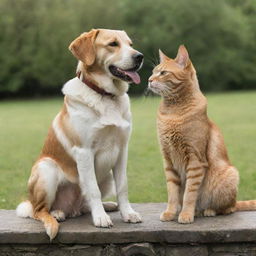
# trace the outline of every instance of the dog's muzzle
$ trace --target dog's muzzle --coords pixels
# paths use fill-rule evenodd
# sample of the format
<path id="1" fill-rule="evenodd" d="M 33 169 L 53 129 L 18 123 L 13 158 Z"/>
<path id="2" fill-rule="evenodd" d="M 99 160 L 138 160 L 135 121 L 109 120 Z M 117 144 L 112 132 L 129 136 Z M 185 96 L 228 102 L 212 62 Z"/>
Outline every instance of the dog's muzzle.
<path id="1" fill-rule="evenodd" d="M 132 68 L 124 70 L 114 65 L 110 65 L 109 68 L 110 72 L 116 77 L 120 79 L 128 82 L 132 82 L 136 84 L 139 84 L 141 80 L 139 75 L 137 72 L 141 67 L 143 63 L 143 59 L 144 57 L 142 53 L 136 52 L 132 57 L 134 64 L 134 65 Z"/>

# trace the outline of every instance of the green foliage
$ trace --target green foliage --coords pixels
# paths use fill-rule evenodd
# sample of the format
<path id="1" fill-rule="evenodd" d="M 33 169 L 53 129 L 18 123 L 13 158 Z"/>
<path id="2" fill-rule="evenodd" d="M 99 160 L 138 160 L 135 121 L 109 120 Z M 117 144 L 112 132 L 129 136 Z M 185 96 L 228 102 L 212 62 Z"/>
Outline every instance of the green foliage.
<path id="1" fill-rule="evenodd" d="M 201 87 L 206 90 L 255 89 L 256 74 L 255 70 L 256 58 L 256 29 L 256 2 L 248 0 L 178 0 L 140 0 L 110 0 L 106 1 L 98 0 L 41 0 L 0 0 L 0 61 L 1 65 L 0 74 L 0 95 L 12 94 L 33 95 L 58 92 L 63 83 L 74 76 L 76 61 L 68 50 L 69 43 L 82 32 L 99 27 L 126 30 L 134 41 L 134 46 L 146 55 L 145 64 L 141 72 L 143 85 L 131 87 L 131 93 L 143 93 L 153 66 L 157 61 L 159 47 L 171 57 L 175 57 L 179 44 L 185 44 L 188 48 L 192 59 L 198 71 Z"/>
<path id="2" fill-rule="evenodd" d="M 44 100 L 16 101 L 5 101 L 0 103 L 0 133 L 2 137 L 0 151 L 0 208 L 14 209 L 19 202 L 27 198 L 27 183 L 32 165 L 37 158 L 42 147 L 49 125 L 62 104 L 63 99 L 46 99 Z M 256 167 L 255 148 L 256 104 L 252 103 L 256 101 L 256 92 L 249 92 L 243 93 L 210 94 L 207 97 L 209 102 L 208 106 L 210 118 L 214 120 L 223 133 L 231 161 L 238 169 L 240 173 L 239 200 L 256 199 L 256 189 L 255 191 L 256 178 L 255 165 Z M 166 202 L 167 196 L 162 160 L 157 140 L 156 131 L 156 113 L 159 102 L 159 97 L 152 98 L 132 98 L 131 103 L 133 118 L 133 129 L 131 139 L 129 144 L 128 175 L 130 200 L 133 202 Z"/>

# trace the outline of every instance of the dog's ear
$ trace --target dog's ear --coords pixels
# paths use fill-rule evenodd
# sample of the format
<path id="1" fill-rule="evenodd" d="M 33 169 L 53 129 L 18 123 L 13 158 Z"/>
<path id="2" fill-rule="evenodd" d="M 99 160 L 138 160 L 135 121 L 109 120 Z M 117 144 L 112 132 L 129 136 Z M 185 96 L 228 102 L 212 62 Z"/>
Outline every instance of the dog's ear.
<path id="1" fill-rule="evenodd" d="M 159 53 L 160 63 L 164 62 L 164 61 L 169 59 L 168 55 L 167 57 L 159 48 Z"/>
<path id="2" fill-rule="evenodd" d="M 184 45 L 180 45 L 180 47 L 179 47 L 177 55 L 175 59 L 175 62 L 179 64 L 182 68 L 186 68 L 188 65 L 190 61 L 188 52 L 185 46 Z"/>
<path id="3" fill-rule="evenodd" d="M 90 66 L 95 62 L 96 56 L 95 48 L 94 43 L 97 36 L 99 32 L 99 30 L 95 29 L 93 29 L 89 32 L 87 32 L 82 34 L 77 38 L 69 45 L 69 49 L 76 58 L 84 63 L 88 66 Z"/>

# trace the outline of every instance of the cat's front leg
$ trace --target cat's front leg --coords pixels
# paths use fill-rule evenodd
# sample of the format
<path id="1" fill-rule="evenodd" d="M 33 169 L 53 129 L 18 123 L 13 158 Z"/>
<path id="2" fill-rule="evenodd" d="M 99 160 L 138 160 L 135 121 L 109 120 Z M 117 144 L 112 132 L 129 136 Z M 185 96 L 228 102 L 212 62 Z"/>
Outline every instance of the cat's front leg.
<path id="1" fill-rule="evenodd" d="M 170 163 L 165 167 L 165 173 L 167 184 L 168 198 L 168 202 L 166 210 L 160 215 L 160 220 L 163 221 L 169 221 L 173 220 L 176 216 L 178 209 L 180 206 L 179 197 L 181 181 L 179 176 L 176 170 L 173 169 L 172 164 L 171 166 Z"/>
<path id="2" fill-rule="evenodd" d="M 179 223 L 188 224 L 186 223 L 191 223 L 194 221 L 195 209 L 198 195 L 198 191 L 204 178 L 205 170 L 202 164 L 202 163 L 195 158 L 191 158 L 187 166 L 186 171 L 186 182 L 184 194 L 183 199 L 183 203 L 182 210 L 179 215 L 178 220 Z"/>

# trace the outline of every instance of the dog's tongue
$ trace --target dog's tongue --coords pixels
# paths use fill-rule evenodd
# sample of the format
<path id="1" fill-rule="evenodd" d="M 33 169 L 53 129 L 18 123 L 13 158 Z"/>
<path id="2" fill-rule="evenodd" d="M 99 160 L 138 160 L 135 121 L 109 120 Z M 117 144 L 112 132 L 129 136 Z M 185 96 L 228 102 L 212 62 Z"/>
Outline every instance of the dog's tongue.
<path id="1" fill-rule="evenodd" d="M 141 80 L 140 81 L 140 77 L 138 73 L 137 72 L 127 71 L 123 71 L 126 75 L 130 77 L 135 84 L 139 84 Z"/>

